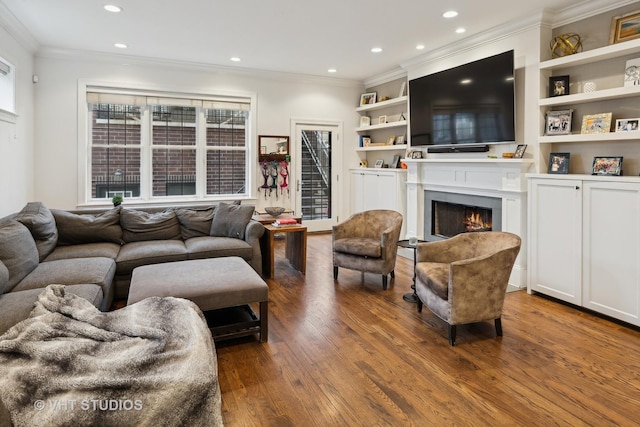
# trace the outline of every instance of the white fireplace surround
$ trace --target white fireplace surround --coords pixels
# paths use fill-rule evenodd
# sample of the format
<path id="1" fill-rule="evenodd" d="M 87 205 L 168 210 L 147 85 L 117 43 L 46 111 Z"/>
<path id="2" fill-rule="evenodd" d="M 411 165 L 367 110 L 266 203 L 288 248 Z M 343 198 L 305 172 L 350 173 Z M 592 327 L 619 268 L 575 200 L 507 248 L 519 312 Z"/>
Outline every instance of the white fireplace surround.
<path id="1" fill-rule="evenodd" d="M 407 165 L 407 192 L 406 237 L 416 236 L 423 240 L 425 230 L 424 191 L 433 191 L 501 198 L 502 202 L 502 231 L 508 231 L 521 237 L 522 241 L 520 253 L 516 261 L 510 280 L 510 284 L 519 288 L 526 288 L 527 211 L 527 181 L 525 175 L 533 164 L 533 160 L 525 159 L 402 159 Z"/>

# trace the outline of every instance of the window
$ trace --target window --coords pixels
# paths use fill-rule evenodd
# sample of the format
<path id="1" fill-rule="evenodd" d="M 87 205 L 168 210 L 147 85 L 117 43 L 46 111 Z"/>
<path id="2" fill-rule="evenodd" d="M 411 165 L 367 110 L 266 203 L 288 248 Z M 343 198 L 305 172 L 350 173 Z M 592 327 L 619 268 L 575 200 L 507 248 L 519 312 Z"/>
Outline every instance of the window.
<path id="1" fill-rule="evenodd" d="M 88 138 L 87 145 L 89 152 L 87 202 L 103 201 L 117 194 L 146 201 L 225 199 L 249 196 L 249 153 L 251 149 L 250 120 L 252 102 L 250 97 L 184 97 L 174 94 L 152 94 L 133 91 L 105 90 L 87 87 L 86 91 Z"/>
<path id="2" fill-rule="evenodd" d="M 15 113 L 15 67 L 10 63 L 1 57 L 0 58 L 0 111 L 11 113 Z"/>

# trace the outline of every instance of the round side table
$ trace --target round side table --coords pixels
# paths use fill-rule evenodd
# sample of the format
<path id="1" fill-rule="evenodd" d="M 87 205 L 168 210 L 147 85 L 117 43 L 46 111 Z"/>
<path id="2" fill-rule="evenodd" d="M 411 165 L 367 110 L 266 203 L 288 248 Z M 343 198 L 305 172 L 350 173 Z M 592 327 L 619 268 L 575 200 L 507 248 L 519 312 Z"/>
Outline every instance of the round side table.
<path id="1" fill-rule="evenodd" d="M 417 244 L 414 245 L 410 244 L 408 239 L 404 239 L 406 240 L 401 240 L 397 242 L 397 246 L 408 249 L 413 249 L 414 269 L 413 279 L 413 283 L 411 287 L 414 291 L 412 293 L 408 293 L 403 295 L 403 300 L 407 302 L 413 303 L 417 303 L 418 299 L 415 289 L 416 273 L 415 269 L 416 265 L 416 256 Z M 425 240 L 417 240 L 417 243 L 425 243 Z"/>

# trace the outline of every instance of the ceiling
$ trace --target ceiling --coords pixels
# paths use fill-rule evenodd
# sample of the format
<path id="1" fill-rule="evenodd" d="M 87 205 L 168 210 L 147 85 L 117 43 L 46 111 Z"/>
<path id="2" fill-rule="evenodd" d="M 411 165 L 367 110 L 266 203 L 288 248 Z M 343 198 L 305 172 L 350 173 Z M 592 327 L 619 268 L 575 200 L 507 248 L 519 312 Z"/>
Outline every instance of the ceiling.
<path id="1" fill-rule="evenodd" d="M 22 24 L 36 41 L 40 49 L 68 49 L 253 69 L 362 80 L 398 69 L 403 62 L 497 26 L 527 17 L 544 9 L 563 10 L 584 0 L 534 0 L 525 2 L 510 0 L 386 0 L 329 0 L 315 1 L 293 0 L 152 0 L 0 0 L 1 4 Z M 118 13 L 106 12 L 103 7 L 107 3 L 118 5 L 123 9 Z M 457 18 L 445 19 L 441 14 L 450 9 L 459 11 Z M 123 43 L 128 46 L 125 50 L 114 47 L 114 43 Z M 382 47 L 382 53 L 371 53 L 372 47 Z M 465 27 L 466 33 L 456 34 L 455 29 Z M 424 50 L 416 50 L 416 44 L 424 44 Z M 240 62 L 231 62 L 230 57 L 240 57 Z M 336 73 L 328 73 L 328 68 L 336 68 Z"/>

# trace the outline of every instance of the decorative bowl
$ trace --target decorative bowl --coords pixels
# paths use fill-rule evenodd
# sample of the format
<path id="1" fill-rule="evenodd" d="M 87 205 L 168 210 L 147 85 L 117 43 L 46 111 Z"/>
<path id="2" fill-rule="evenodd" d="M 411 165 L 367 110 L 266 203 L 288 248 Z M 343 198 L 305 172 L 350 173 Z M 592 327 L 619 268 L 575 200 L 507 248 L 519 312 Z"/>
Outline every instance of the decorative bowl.
<path id="1" fill-rule="evenodd" d="M 276 217 L 282 214 L 285 210 L 285 208 L 283 207 L 264 207 L 265 211 L 270 215 Z"/>

